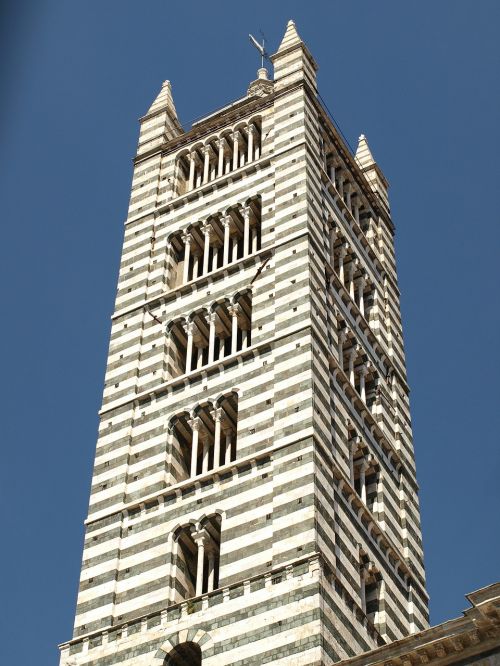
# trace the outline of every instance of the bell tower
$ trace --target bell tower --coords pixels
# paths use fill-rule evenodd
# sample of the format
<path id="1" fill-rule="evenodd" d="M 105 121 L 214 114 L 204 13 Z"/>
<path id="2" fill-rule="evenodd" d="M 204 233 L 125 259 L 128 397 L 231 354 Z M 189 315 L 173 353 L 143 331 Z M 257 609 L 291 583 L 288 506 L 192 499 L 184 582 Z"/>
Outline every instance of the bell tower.
<path id="1" fill-rule="evenodd" d="M 275 663 L 281 666 L 330 665 L 425 628 L 428 620 L 416 481 L 393 236 L 386 180 L 362 135 L 356 155 L 351 154 L 318 98 L 315 61 L 291 21 L 273 58 L 274 79 L 262 68 L 244 96 L 184 130 L 178 120 L 168 81 L 141 121 L 112 326 L 73 637 L 61 645 L 61 666 L 233 665 Z"/>

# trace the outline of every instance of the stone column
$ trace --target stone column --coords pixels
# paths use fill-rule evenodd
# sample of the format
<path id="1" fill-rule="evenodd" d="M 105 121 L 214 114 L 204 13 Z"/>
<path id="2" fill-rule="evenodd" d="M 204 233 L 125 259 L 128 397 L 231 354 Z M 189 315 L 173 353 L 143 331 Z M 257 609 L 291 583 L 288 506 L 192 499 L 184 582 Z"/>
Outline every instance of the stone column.
<path id="1" fill-rule="evenodd" d="M 190 476 L 193 477 L 197 475 L 198 443 L 199 445 L 199 433 L 201 422 L 200 417 L 195 417 L 189 421 L 189 425 L 191 426 L 192 430 L 192 439 L 191 462 L 191 471 Z"/>
<path id="2" fill-rule="evenodd" d="M 193 265 L 193 273 L 192 278 L 193 280 L 199 276 L 199 272 L 200 256 L 199 254 L 194 254 Z"/>
<path id="3" fill-rule="evenodd" d="M 174 274 L 174 251 L 173 246 L 169 241 L 166 246 L 165 268 L 164 277 L 165 289 L 171 289 L 175 284 L 175 280 L 173 280 Z M 174 284 L 171 283 L 174 282 Z"/>
<path id="4" fill-rule="evenodd" d="M 231 348 L 231 354 L 235 354 L 237 351 L 237 345 L 238 323 L 238 316 L 240 309 L 239 304 L 235 304 L 227 308 L 232 318 Z"/>
<path id="5" fill-rule="evenodd" d="M 332 162 L 329 167 L 329 177 L 332 183 L 335 185 L 336 165 L 335 161 L 332 161 Z"/>
<path id="6" fill-rule="evenodd" d="M 251 228 L 250 232 L 251 234 L 251 249 L 252 253 L 254 253 L 258 251 L 258 233 L 257 226 L 254 224 Z"/>
<path id="7" fill-rule="evenodd" d="M 254 159 L 255 161 L 259 159 L 261 155 L 261 138 L 259 135 L 258 128 L 253 128 L 255 129 L 254 144 Z"/>
<path id="8" fill-rule="evenodd" d="M 211 413 L 214 420 L 215 427 L 214 430 L 214 470 L 220 466 L 221 442 L 221 430 L 224 416 L 222 408 L 215 408 Z"/>
<path id="9" fill-rule="evenodd" d="M 202 473 L 205 474 L 208 472 L 209 462 L 209 455 L 210 447 L 208 438 L 208 434 L 204 429 L 201 437 L 202 443 Z"/>
<path id="10" fill-rule="evenodd" d="M 200 533 L 193 534 L 193 538 L 197 546 L 197 563 L 196 586 L 196 596 L 200 596 L 203 591 L 203 582 L 204 564 L 205 546 L 207 539 L 204 533 L 198 532 Z"/>
<path id="11" fill-rule="evenodd" d="M 246 257 L 249 253 L 249 246 L 250 224 L 250 218 L 251 210 L 249 206 L 245 206 L 242 211 L 244 223 L 243 249 L 243 257 Z"/>
<path id="12" fill-rule="evenodd" d="M 359 370 L 360 376 L 360 396 L 362 400 L 362 401 L 366 403 L 366 375 L 368 371 L 367 365 L 363 364 L 360 368 Z"/>
<path id="13" fill-rule="evenodd" d="M 343 199 L 344 193 L 344 189 L 343 182 L 344 184 L 343 170 L 339 168 L 338 182 L 338 186 L 337 190 L 339 193 L 341 199 Z"/>
<path id="14" fill-rule="evenodd" d="M 230 231 L 232 219 L 230 215 L 226 215 L 223 220 L 224 234 L 223 261 L 223 266 L 226 266 L 229 262 L 229 253 L 230 235 Z"/>
<path id="15" fill-rule="evenodd" d="M 196 350 L 197 350 L 196 367 L 197 369 L 202 367 L 203 363 L 203 347 L 198 347 L 197 345 Z"/>
<path id="16" fill-rule="evenodd" d="M 366 461 L 362 461 L 364 462 L 360 466 L 359 470 L 360 488 L 360 496 L 362 501 L 366 504 L 366 472 L 368 468 L 368 465 Z"/>
<path id="17" fill-rule="evenodd" d="M 354 455 L 356 451 L 357 447 L 357 444 L 356 439 L 355 441 L 351 441 L 349 444 L 349 467 L 350 481 L 352 486 L 354 486 Z"/>
<path id="18" fill-rule="evenodd" d="M 249 125 L 248 130 L 248 144 L 247 149 L 248 147 L 247 156 L 247 162 L 251 162 L 253 160 L 254 156 L 253 146 L 254 144 L 254 135 L 255 129 L 253 125 Z"/>
<path id="19" fill-rule="evenodd" d="M 183 276 L 183 283 L 189 282 L 189 266 L 191 247 L 192 238 L 191 234 L 185 233 L 182 237 L 183 241 L 185 245 L 184 257 Z"/>
<path id="20" fill-rule="evenodd" d="M 338 335 L 338 352 L 339 364 L 343 370 L 343 346 L 345 342 L 347 337 L 347 333 L 346 329 L 343 329 Z"/>
<path id="21" fill-rule="evenodd" d="M 347 246 L 348 245 L 344 244 L 340 247 L 339 253 L 339 257 L 338 272 L 339 279 L 344 285 L 344 260 L 347 253 Z"/>
<path id="22" fill-rule="evenodd" d="M 349 380 L 353 387 L 355 386 L 355 378 L 354 365 L 355 359 L 357 355 L 357 348 L 353 347 L 350 352 L 349 357 Z"/>
<path id="23" fill-rule="evenodd" d="M 224 464 L 229 464 L 231 461 L 231 429 L 228 427 L 223 429 L 225 438 L 225 447 Z"/>
<path id="24" fill-rule="evenodd" d="M 212 271 L 216 270 L 219 266 L 219 258 L 220 246 L 218 246 L 214 244 L 213 247 L 212 262 L 211 269 Z"/>
<path id="25" fill-rule="evenodd" d="M 351 210 L 351 205 L 352 189 L 352 185 L 348 180 L 345 186 L 345 194 L 346 198 L 345 202 L 347 207 Z"/>
<path id="26" fill-rule="evenodd" d="M 330 262 L 333 267 L 334 263 L 334 246 L 336 241 L 337 235 L 337 227 L 334 225 L 329 228 L 330 253 Z"/>
<path id="27" fill-rule="evenodd" d="M 208 364 L 214 363 L 215 351 L 215 332 L 216 316 L 217 316 L 215 312 L 210 312 L 207 316 L 207 321 L 209 325 L 209 333 L 208 356 Z"/>
<path id="28" fill-rule="evenodd" d="M 235 131 L 232 136 L 233 142 L 233 158 L 232 169 L 235 170 L 238 168 L 239 164 L 239 132 Z"/>
<path id="29" fill-rule="evenodd" d="M 207 183 L 209 179 L 210 156 L 211 148 L 211 147 L 207 145 L 206 147 L 205 145 L 203 151 L 204 155 L 203 178 L 202 180 L 203 184 Z"/>
<path id="30" fill-rule="evenodd" d="M 356 199 L 356 202 L 354 208 L 354 216 L 357 223 L 359 224 L 360 220 L 360 211 L 362 204 L 358 196 Z"/>
<path id="31" fill-rule="evenodd" d="M 232 236 L 232 262 L 233 262 L 237 261 L 238 257 L 238 239 L 236 233 Z"/>
<path id="32" fill-rule="evenodd" d="M 364 566 L 362 566 L 360 572 L 360 580 L 361 578 L 360 585 L 360 604 L 364 614 L 366 612 L 366 578 L 367 574 L 366 570 Z"/>
<path id="33" fill-rule="evenodd" d="M 248 347 L 249 333 L 249 329 L 242 329 L 242 348 L 243 350 L 247 348 Z"/>
<path id="34" fill-rule="evenodd" d="M 359 309 L 362 315 L 364 316 L 365 312 L 364 305 L 364 290 L 366 282 L 365 276 L 361 276 L 358 281 L 357 283 L 358 291 L 358 301 Z"/>
<path id="35" fill-rule="evenodd" d="M 189 156 L 190 161 L 189 168 L 189 172 L 188 191 L 190 191 L 194 189 L 195 168 L 196 164 L 196 156 L 194 152 L 192 152 Z"/>
<path id="36" fill-rule="evenodd" d="M 215 554 L 211 549 L 208 555 L 208 585 L 207 592 L 209 593 L 214 590 L 215 568 Z"/>
<path id="37" fill-rule="evenodd" d="M 188 373 L 191 371 L 193 345 L 194 323 L 191 321 L 189 321 L 184 324 L 184 329 L 186 333 L 187 337 L 186 354 L 186 368 L 185 372 Z"/>
<path id="38" fill-rule="evenodd" d="M 224 138 L 220 138 L 217 143 L 218 149 L 218 160 L 217 177 L 219 177 L 223 175 L 224 167 L 224 143 L 225 139 Z"/>
<path id="39" fill-rule="evenodd" d="M 202 274 L 205 275 L 209 272 L 209 262 L 210 242 L 210 238 L 213 230 L 210 224 L 206 224 L 203 226 L 204 240 L 203 263 L 203 269 Z"/>
<path id="40" fill-rule="evenodd" d="M 356 265 L 354 260 L 351 260 L 351 262 L 349 266 L 348 285 L 348 290 L 351 297 L 354 301 L 355 296 L 354 283 L 354 274 L 356 269 Z"/>

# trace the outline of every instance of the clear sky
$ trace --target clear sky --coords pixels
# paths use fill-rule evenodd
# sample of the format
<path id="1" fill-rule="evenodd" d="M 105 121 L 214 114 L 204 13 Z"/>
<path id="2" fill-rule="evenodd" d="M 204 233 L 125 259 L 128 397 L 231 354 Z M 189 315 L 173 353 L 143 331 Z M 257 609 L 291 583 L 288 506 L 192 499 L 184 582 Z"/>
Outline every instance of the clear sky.
<path id="1" fill-rule="evenodd" d="M 243 95 L 260 62 L 246 35 L 264 30 L 269 51 L 275 50 L 291 17 L 318 62 L 320 92 L 352 145 L 363 131 L 391 185 L 415 439 L 432 624 L 458 615 L 467 605 L 463 594 L 500 579 L 499 554 L 498 358 L 499 124 L 499 46 L 500 4 L 498 0 L 344 1 L 235 2 L 90 0 L 28 1 L 2 2 L 0 71 L 1 77 L 0 159 L 2 334 L 2 544 L 1 548 L 2 630 L 0 662 L 6 664 L 20 658 L 44 666 L 57 663 L 56 644 L 70 638 L 76 597 L 83 535 L 114 295 L 140 115 L 144 114 L 165 78 L 171 80 L 179 117 L 184 124 Z"/>

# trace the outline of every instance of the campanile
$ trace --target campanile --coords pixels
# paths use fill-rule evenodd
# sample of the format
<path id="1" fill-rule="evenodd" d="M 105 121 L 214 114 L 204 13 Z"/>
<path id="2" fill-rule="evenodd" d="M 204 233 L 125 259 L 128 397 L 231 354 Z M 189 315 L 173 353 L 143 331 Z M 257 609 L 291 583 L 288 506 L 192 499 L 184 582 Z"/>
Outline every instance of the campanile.
<path id="1" fill-rule="evenodd" d="M 120 267 L 93 476 L 73 637 L 60 646 L 62 666 L 158 666 L 329 665 L 426 628 L 428 620 L 418 503 L 394 245 L 386 179 L 362 135 L 355 155 L 351 153 L 318 97 L 315 62 L 291 20 L 272 60 L 273 80 L 263 67 L 244 96 L 183 130 L 178 120 L 168 80 L 142 119 Z"/>

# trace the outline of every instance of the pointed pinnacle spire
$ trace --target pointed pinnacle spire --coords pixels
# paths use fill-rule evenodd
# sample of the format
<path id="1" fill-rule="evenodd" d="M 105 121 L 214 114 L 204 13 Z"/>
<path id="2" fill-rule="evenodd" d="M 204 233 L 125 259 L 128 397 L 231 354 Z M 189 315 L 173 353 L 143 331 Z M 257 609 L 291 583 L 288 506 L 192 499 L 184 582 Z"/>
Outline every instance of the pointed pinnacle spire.
<path id="1" fill-rule="evenodd" d="M 173 99 L 171 85 L 169 80 L 164 81 L 160 92 L 150 107 L 146 115 L 165 109 L 168 110 L 173 119 L 177 119 L 177 115 Z"/>
<path id="2" fill-rule="evenodd" d="M 376 164 L 375 160 L 372 154 L 370 149 L 366 138 L 364 134 L 360 134 L 358 145 L 355 156 L 359 164 L 363 169 Z"/>
<path id="3" fill-rule="evenodd" d="M 277 54 L 285 50 L 290 47 L 301 43 L 302 41 L 296 29 L 295 24 L 293 20 L 289 20 L 287 26 L 285 34 L 278 49 Z"/>

